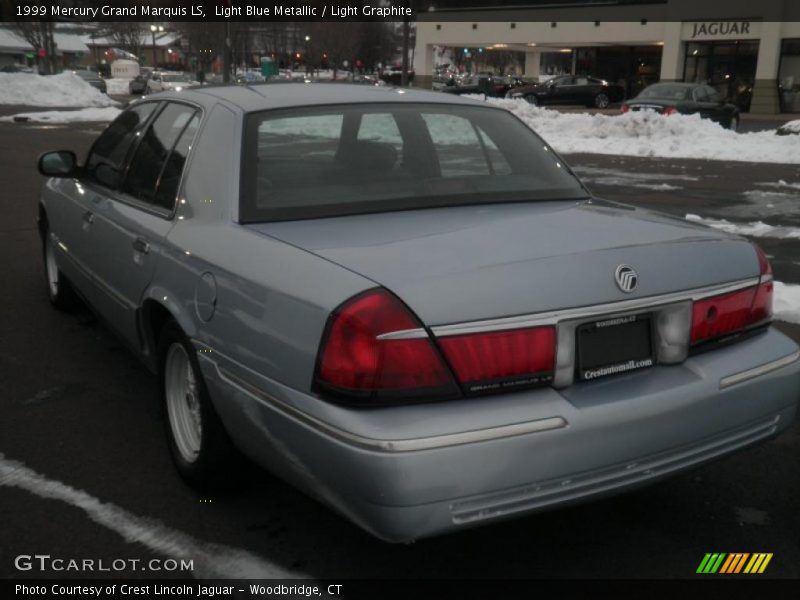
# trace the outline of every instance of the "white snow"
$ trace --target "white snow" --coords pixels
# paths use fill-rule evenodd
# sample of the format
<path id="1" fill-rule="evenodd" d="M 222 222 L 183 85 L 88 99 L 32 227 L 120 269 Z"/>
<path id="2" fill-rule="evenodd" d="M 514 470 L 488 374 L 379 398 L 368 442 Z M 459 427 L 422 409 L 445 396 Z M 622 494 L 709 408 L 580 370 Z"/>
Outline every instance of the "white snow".
<path id="1" fill-rule="evenodd" d="M 566 113 L 531 105 L 523 100 L 486 98 L 487 102 L 510 110 L 544 138 L 556 151 L 566 153 L 589 153 L 632 156 L 657 157 L 800 164 L 800 136 L 776 136 L 773 131 L 738 133 L 723 128 L 719 125 L 698 115 L 662 115 L 648 111 L 609 115 L 582 113 Z M 472 96 L 482 100 L 484 96 Z"/>
<path id="2" fill-rule="evenodd" d="M 774 281 L 774 317 L 780 320 L 793 323 L 800 324 L 800 285 L 782 283 L 784 282 Z"/>
<path id="3" fill-rule="evenodd" d="M 754 184 L 758 186 L 769 187 L 780 189 L 795 189 L 800 190 L 800 182 L 796 183 L 788 182 L 784 180 L 779 180 L 776 182 L 758 182 Z"/>
<path id="4" fill-rule="evenodd" d="M 790 133 L 800 134 L 800 119 L 796 120 L 790 121 L 782 125 L 779 129 L 785 132 Z"/>
<path id="5" fill-rule="evenodd" d="M 690 221 L 696 222 L 729 233 L 754 237 L 766 237 L 784 239 L 800 239 L 800 228 L 784 226 L 776 226 L 770 225 L 761 221 L 755 221 L 747 223 L 735 223 L 722 219 L 704 218 L 696 214 L 686 214 L 685 218 Z"/>
<path id="6" fill-rule="evenodd" d="M 40 75 L 23 73 L 0 73 L 0 104 L 12 104 L 48 107 L 104 107 L 116 105 L 115 101 L 91 86 L 78 76 L 68 71 L 57 75 L 44 76 Z"/>
<path id="7" fill-rule="evenodd" d="M 46 111 L 22 113 L 11 116 L 1 117 L 0 121 L 9 122 L 14 121 L 15 118 L 27 118 L 28 122 L 56 124 L 78 122 L 105 122 L 110 121 L 117 117 L 120 113 L 120 109 L 113 107 L 108 107 L 104 108 L 88 108 L 75 110 L 53 111 Z"/>
<path id="8" fill-rule="evenodd" d="M 129 85 L 131 78 L 123 78 L 113 77 L 115 78 L 106 79 L 107 91 L 108 95 L 129 95 L 130 92 Z"/>

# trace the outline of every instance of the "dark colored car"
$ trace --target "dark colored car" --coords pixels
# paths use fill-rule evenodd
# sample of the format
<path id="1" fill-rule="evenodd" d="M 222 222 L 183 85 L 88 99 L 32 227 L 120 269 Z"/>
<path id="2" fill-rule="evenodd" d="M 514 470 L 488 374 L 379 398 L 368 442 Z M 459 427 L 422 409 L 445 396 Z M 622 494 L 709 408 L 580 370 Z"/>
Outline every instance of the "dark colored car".
<path id="1" fill-rule="evenodd" d="M 86 70 L 74 70 L 73 73 L 80 77 L 90 85 L 103 93 L 107 93 L 107 85 L 105 81 L 98 72 L 86 69 Z"/>
<path id="2" fill-rule="evenodd" d="M 152 69 L 140 68 L 140 74 L 130 81 L 129 86 L 129 91 L 131 95 L 145 94 L 147 90 L 147 83 L 152 73 Z"/>
<path id="3" fill-rule="evenodd" d="M 613 84 L 603 79 L 587 76 L 579 76 L 567 75 L 553 78 L 545 82 L 516 88 L 511 90 L 506 96 L 512 98 L 522 98 L 532 104 L 576 104 L 599 108 L 607 108 L 609 104 L 622 101 L 625 96 L 625 90 L 621 85 Z"/>
<path id="4" fill-rule="evenodd" d="M 622 112 L 650 110 L 666 115 L 675 114 L 698 114 L 703 118 L 712 120 L 729 129 L 736 130 L 740 119 L 738 107 L 724 98 L 719 92 L 708 84 L 678 83 L 658 83 L 645 88 L 641 93 L 630 101 L 622 105 Z"/>
<path id="5" fill-rule="evenodd" d="M 458 95 L 467 94 L 483 94 L 493 97 L 505 97 L 511 90 L 522 86 L 531 85 L 531 82 L 522 78 L 515 76 L 508 76 L 488 75 L 482 74 L 465 78 L 459 83 L 453 81 L 439 91 Z"/>

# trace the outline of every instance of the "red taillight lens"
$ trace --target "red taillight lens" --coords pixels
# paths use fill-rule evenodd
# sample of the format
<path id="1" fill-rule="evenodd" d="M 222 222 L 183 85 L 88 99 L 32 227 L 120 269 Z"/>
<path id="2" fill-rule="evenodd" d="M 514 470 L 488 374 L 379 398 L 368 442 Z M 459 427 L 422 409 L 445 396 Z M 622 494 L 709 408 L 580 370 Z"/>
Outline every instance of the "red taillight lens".
<path id="1" fill-rule="evenodd" d="M 488 333 L 441 337 L 438 342 L 461 384 L 470 392 L 489 391 L 551 381 L 555 362 L 555 328 L 551 326 Z"/>
<path id="2" fill-rule="evenodd" d="M 359 398 L 371 398 L 382 395 L 395 396 L 439 395 L 443 397 L 457 394 L 457 388 L 450 373 L 421 324 L 401 301 L 385 290 L 374 290 L 351 299 L 331 315 L 320 354 L 316 383 L 327 391 Z M 412 335 L 420 336 L 405 338 L 397 333 L 417 330 Z"/>
<path id="3" fill-rule="evenodd" d="M 624 103 L 621 106 L 621 112 L 624 113 L 625 113 L 629 112 L 630 108 L 630 107 L 628 104 Z"/>
<path id="4" fill-rule="evenodd" d="M 671 114 L 676 114 L 678 111 L 676 107 L 672 106 L 668 106 L 663 109 L 662 114 L 666 116 L 673 115 Z"/>
<path id="5" fill-rule="evenodd" d="M 692 344 L 706 341 L 739 331 L 747 327 L 760 324 L 772 318 L 773 287 L 772 272 L 768 259 L 761 249 L 754 245 L 758 258 L 760 270 L 760 279 L 758 285 L 746 289 L 701 300 L 694 303 L 691 337 Z"/>

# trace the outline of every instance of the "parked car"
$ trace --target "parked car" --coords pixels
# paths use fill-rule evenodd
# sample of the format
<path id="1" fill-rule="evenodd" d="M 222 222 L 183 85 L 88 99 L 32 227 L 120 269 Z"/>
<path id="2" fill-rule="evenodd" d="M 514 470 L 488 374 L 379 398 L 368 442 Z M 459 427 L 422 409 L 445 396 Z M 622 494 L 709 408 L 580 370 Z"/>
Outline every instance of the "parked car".
<path id="1" fill-rule="evenodd" d="M 453 80 L 444 87 L 440 88 L 442 92 L 460 95 L 467 94 L 485 94 L 486 96 L 503 98 L 512 90 L 524 86 L 530 86 L 531 82 L 517 76 L 491 75 L 473 75 L 465 78 L 458 82 Z"/>
<path id="2" fill-rule="evenodd" d="M 126 109 L 97 139 L 82 165 L 71 151 L 46 152 L 38 161 L 46 180 L 38 209 L 48 296 L 61 309 L 82 295 L 158 376 L 172 459 L 185 480 L 201 488 L 228 482 L 240 451 L 385 540 L 406 541 L 628 490 L 771 438 L 791 426 L 800 396 L 800 349 L 771 325 L 773 286 L 767 255 L 745 239 L 661 214 L 594 199 L 554 150 L 511 112 L 485 103 L 433 92 L 341 84 L 289 84 L 195 89 L 145 98 Z"/>
<path id="3" fill-rule="evenodd" d="M 624 103 L 621 108 L 622 112 L 648 110 L 657 112 L 664 115 L 677 114 L 698 114 L 703 118 L 709 119 L 718 123 L 724 127 L 734 130 L 738 128 L 740 116 L 739 110 L 736 105 L 725 100 L 719 92 L 710 86 L 703 84 L 679 83 L 657 83 L 646 88 L 637 96 L 628 102 Z"/>
<path id="4" fill-rule="evenodd" d="M 129 91 L 130 95 L 139 95 L 147 93 L 147 84 L 153 72 L 152 69 L 145 67 L 141 67 L 139 75 L 138 75 L 129 82 Z"/>
<path id="5" fill-rule="evenodd" d="M 588 107 L 607 108 L 610 104 L 622 101 L 626 95 L 623 87 L 595 77 L 566 75 L 555 77 L 544 82 L 526 86 L 516 87 L 508 92 L 508 98 L 522 98 L 534 105 L 547 104 L 565 104 L 584 105 Z"/>
<path id="6" fill-rule="evenodd" d="M 398 64 L 386 69 L 380 73 L 380 79 L 391 85 L 398 86 L 402 83 L 402 66 Z M 412 83 L 415 76 L 415 72 L 409 65 L 407 74 L 408 82 Z"/>
<path id="7" fill-rule="evenodd" d="M 71 71 L 93 87 L 103 93 L 107 93 L 107 86 L 106 81 L 102 78 L 98 72 L 90 70 L 79 69 Z"/>
<path id="8" fill-rule="evenodd" d="M 199 82 L 194 81 L 190 76 L 184 73 L 163 71 L 154 71 L 146 84 L 146 93 L 150 94 L 165 91 L 181 91 L 189 88 L 198 86 Z"/>

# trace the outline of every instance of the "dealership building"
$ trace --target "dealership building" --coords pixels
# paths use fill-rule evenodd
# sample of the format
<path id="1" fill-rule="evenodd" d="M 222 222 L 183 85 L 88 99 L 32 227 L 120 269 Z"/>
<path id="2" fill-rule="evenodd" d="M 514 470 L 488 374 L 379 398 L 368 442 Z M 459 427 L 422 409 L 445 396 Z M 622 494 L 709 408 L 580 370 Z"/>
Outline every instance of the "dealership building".
<path id="1" fill-rule="evenodd" d="M 707 82 L 745 109 L 755 113 L 800 113 L 800 1 L 779 0 L 704 2 L 693 0 L 609 0 L 601 3 L 577 0 L 568 4 L 552 3 L 521 7 L 472 6 L 468 8 L 431 6 L 429 11 L 417 14 L 414 66 L 417 85 L 427 85 L 433 80 L 436 65 L 455 55 L 462 68 L 478 70 L 492 52 L 516 53 L 523 75 L 534 78 L 563 74 L 592 75 L 623 85 L 629 97 L 655 81 Z"/>

